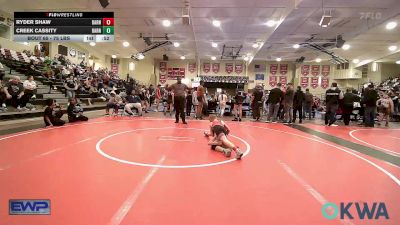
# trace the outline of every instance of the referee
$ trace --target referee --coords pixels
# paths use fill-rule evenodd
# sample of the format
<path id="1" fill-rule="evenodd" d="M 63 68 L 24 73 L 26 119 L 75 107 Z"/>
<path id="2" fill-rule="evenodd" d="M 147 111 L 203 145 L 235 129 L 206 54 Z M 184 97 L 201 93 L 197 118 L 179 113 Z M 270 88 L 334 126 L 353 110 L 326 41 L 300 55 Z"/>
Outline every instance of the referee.
<path id="1" fill-rule="evenodd" d="M 188 123 L 185 120 L 184 105 L 185 107 L 185 92 L 188 88 L 187 85 L 183 84 L 181 81 L 181 77 L 178 77 L 176 83 L 171 85 L 168 90 L 172 90 L 174 94 L 174 100 L 175 116 L 176 120 L 175 123 L 179 123 L 179 114 L 181 118 L 184 125 Z"/>

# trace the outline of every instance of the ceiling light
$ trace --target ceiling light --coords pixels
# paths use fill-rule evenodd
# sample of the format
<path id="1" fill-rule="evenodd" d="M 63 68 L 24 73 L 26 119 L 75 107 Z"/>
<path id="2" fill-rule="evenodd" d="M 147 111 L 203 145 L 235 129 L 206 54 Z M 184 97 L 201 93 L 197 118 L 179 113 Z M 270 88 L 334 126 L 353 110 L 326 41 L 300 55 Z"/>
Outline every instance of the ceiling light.
<path id="1" fill-rule="evenodd" d="M 301 47 L 300 46 L 299 44 L 295 44 L 294 43 L 293 48 L 297 49 Z"/>
<path id="2" fill-rule="evenodd" d="M 275 26 L 276 22 L 273 20 L 268 20 L 265 25 L 269 26 L 267 27 L 271 27 Z"/>
<path id="3" fill-rule="evenodd" d="M 397 48 L 397 46 L 396 46 L 392 45 L 394 46 L 390 46 L 387 48 L 391 51 L 395 51 Z"/>
<path id="4" fill-rule="evenodd" d="M 259 46 L 259 44 L 257 43 L 255 43 L 251 46 L 254 48 L 258 48 Z"/>
<path id="5" fill-rule="evenodd" d="M 243 59 L 244 61 L 248 61 L 249 60 L 249 56 L 244 56 Z"/>
<path id="6" fill-rule="evenodd" d="M 358 59 L 354 59 L 351 61 L 355 64 L 359 63 L 361 61 Z"/>
<path id="7" fill-rule="evenodd" d="M 330 15 L 323 15 L 321 18 L 320 22 L 319 23 L 320 26 L 326 28 L 324 27 L 328 27 L 330 24 L 332 16 Z"/>
<path id="8" fill-rule="evenodd" d="M 221 25 L 221 22 L 218 20 L 213 20 L 212 22 L 213 26 L 218 27 L 222 26 Z"/>
<path id="9" fill-rule="evenodd" d="M 187 58 L 185 56 L 181 56 L 180 58 L 181 60 L 185 60 Z"/>
<path id="10" fill-rule="evenodd" d="M 393 29 L 397 26 L 397 22 L 391 21 L 392 22 L 388 22 L 386 25 L 386 29 L 389 30 Z"/>
<path id="11" fill-rule="evenodd" d="M 94 42 L 90 42 L 89 45 L 91 46 L 95 46 L 97 44 Z"/>
<path id="12" fill-rule="evenodd" d="M 322 60 L 320 58 L 316 58 L 315 62 L 316 61 L 318 63 L 320 63 Z"/>
<path id="13" fill-rule="evenodd" d="M 280 62 L 282 60 L 279 56 L 277 59 L 276 57 L 276 61 Z"/>
<path id="14" fill-rule="evenodd" d="M 162 23 L 162 24 L 164 27 L 168 27 L 171 26 L 171 21 L 166 19 L 167 20 L 163 20 Z"/>
<path id="15" fill-rule="evenodd" d="M 180 43 L 179 42 L 175 42 L 173 43 L 174 47 L 179 47 L 180 45 Z"/>
<path id="16" fill-rule="evenodd" d="M 347 50 L 350 49 L 351 46 L 348 44 L 344 44 L 342 47 L 343 50 Z"/>
<path id="17" fill-rule="evenodd" d="M 137 56 L 138 59 L 141 60 L 145 58 L 144 54 L 142 53 L 138 53 Z"/>
<path id="18" fill-rule="evenodd" d="M 127 47 L 131 44 L 129 42 L 125 41 L 121 44 L 125 47 Z"/>
<path id="19" fill-rule="evenodd" d="M 217 57 L 213 56 L 212 55 L 211 60 L 216 60 L 216 58 Z"/>
<path id="20" fill-rule="evenodd" d="M 395 64 L 400 64 L 400 60 L 399 60 L 395 62 L 397 63 Z"/>
<path id="21" fill-rule="evenodd" d="M 114 59 L 118 57 L 115 55 L 111 55 L 111 59 L 112 58 Z"/>
<path id="22" fill-rule="evenodd" d="M 212 42 L 212 47 L 217 48 L 218 46 L 218 44 L 214 42 Z"/>
<path id="23" fill-rule="evenodd" d="M 23 42 L 23 45 L 29 45 L 29 43 L 27 42 Z"/>

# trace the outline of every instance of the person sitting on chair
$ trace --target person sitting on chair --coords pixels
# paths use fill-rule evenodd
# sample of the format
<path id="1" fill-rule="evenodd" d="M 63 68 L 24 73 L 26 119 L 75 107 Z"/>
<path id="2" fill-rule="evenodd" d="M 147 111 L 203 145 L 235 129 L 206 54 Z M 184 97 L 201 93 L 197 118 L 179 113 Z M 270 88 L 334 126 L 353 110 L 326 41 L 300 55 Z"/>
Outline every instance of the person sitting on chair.
<path id="1" fill-rule="evenodd" d="M 133 91 L 125 97 L 125 99 L 127 103 L 124 108 L 126 112 L 130 115 L 133 115 L 132 108 L 134 108 L 138 110 L 139 117 L 140 116 L 142 116 L 142 111 L 141 100 L 139 96 L 137 95 L 135 90 L 131 90 Z"/>
<path id="2" fill-rule="evenodd" d="M 77 101 L 76 98 L 71 98 L 69 101 L 69 105 L 67 109 L 68 119 L 71 124 L 71 122 L 84 121 L 88 121 L 88 117 L 84 116 L 83 113 L 83 109 Z"/>
<path id="3" fill-rule="evenodd" d="M 107 117 L 109 114 L 109 110 L 110 108 L 114 109 L 115 112 L 118 112 L 118 108 L 121 103 L 122 105 L 122 99 L 119 95 L 115 94 L 117 93 L 113 91 L 110 93 L 110 97 L 109 101 L 106 106 L 106 113 Z"/>

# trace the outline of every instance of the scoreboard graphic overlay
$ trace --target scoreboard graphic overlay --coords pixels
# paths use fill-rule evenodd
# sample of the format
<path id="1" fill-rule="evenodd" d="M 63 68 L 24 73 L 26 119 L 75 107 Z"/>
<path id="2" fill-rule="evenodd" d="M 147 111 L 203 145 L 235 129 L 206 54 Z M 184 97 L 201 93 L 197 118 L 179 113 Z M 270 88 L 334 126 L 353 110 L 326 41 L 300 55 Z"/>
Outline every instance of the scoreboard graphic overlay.
<path id="1" fill-rule="evenodd" d="M 19 42 L 114 42 L 114 12 L 14 12 L 14 41 Z"/>

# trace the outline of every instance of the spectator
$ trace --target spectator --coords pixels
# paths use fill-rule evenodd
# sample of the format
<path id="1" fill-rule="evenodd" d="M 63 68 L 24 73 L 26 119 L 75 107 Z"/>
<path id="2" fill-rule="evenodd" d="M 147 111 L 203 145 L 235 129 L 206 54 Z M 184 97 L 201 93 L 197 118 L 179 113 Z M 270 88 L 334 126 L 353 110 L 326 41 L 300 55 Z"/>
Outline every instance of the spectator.
<path id="1" fill-rule="evenodd" d="M 0 80 L 2 81 L 5 75 L 4 67 L 3 66 L 0 61 Z"/>
<path id="2" fill-rule="evenodd" d="M 26 80 L 23 82 L 24 92 L 25 93 L 24 96 L 26 96 L 28 102 L 31 98 L 35 99 L 36 97 L 37 89 L 37 85 L 32 75 L 29 75 L 28 78 L 28 80 Z"/>
<path id="3" fill-rule="evenodd" d="M 234 115 L 234 119 L 231 121 L 242 121 L 242 109 L 243 103 L 245 99 L 245 97 L 243 91 L 236 91 L 236 95 L 234 97 L 234 107 L 233 111 L 235 112 Z"/>
<path id="4" fill-rule="evenodd" d="M 74 97 L 69 100 L 69 105 L 67 109 L 68 119 L 71 124 L 71 122 L 84 121 L 88 121 L 88 117 L 84 116 L 83 113 L 83 109 Z"/>
<path id="5" fill-rule="evenodd" d="M 274 88 L 270 91 L 267 102 L 269 107 L 268 112 L 267 121 L 265 122 L 276 122 L 279 109 L 281 100 L 283 99 L 283 93 L 281 89 L 281 83 L 278 83 L 276 88 Z M 272 121 L 271 119 L 272 117 Z"/>
<path id="6" fill-rule="evenodd" d="M 4 91 L 4 87 L 3 82 L 4 81 L 0 80 L 0 112 L 6 111 L 7 109 L 5 102 L 6 100 L 6 95 Z"/>
<path id="7" fill-rule="evenodd" d="M 65 121 L 61 120 L 62 115 L 63 115 L 61 110 L 55 111 L 57 110 L 54 110 L 57 106 L 55 101 L 52 99 L 47 99 L 47 106 L 44 112 L 44 120 L 46 127 L 53 126 L 61 126 L 65 124 Z"/>
<path id="8" fill-rule="evenodd" d="M 125 97 L 127 103 L 125 106 L 125 110 L 129 115 L 133 115 L 132 108 L 133 108 L 137 109 L 139 116 L 142 116 L 142 110 L 141 101 L 140 97 L 136 94 L 135 90 L 131 90 L 133 91 Z"/>
<path id="9" fill-rule="evenodd" d="M 204 103 L 206 100 L 204 96 L 205 95 L 205 91 L 204 86 L 203 88 L 204 82 L 202 81 L 200 81 L 200 85 L 197 88 L 197 90 L 196 95 L 198 104 L 196 108 L 196 119 L 200 119 L 200 120 L 204 119 L 202 118 L 203 112 L 202 114 Z"/>
<path id="10" fill-rule="evenodd" d="M 109 110 L 110 108 L 114 109 L 114 112 L 118 112 L 118 108 L 122 103 L 122 99 L 119 95 L 115 94 L 117 93 L 113 91 L 110 93 L 110 97 L 109 101 L 106 106 L 106 116 L 110 115 L 109 114 Z"/>
<path id="11" fill-rule="evenodd" d="M 261 116 L 260 108 L 262 107 L 262 101 L 264 93 L 264 92 L 261 85 L 257 85 L 255 88 L 251 97 L 251 102 L 253 113 L 253 119 L 256 119 L 254 120 L 259 121 Z"/>
<path id="12" fill-rule="evenodd" d="M 64 86 L 66 90 L 66 94 L 68 98 L 75 98 L 76 92 L 77 89 L 78 91 L 78 87 L 79 87 L 77 82 L 73 75 L 69 75 L 71 76 L 65 80 Z"/>
<path id="13" fill-rule="evenodd" d="M 26 110 L 26 102 L 27 104 L 26 98 L 23 98 L 24 94 L 24 88 L 20 81 L 20 79 L 18 76 L 14 76 L 6 86 L 4 87 L 4 91 L 6 95 L 6 102 L 19 110 Z"/>
<path id="14" fill-rule="evenodd" d="M 293 120 L 293 102 L 294 94 L 293 85 L 290 83 L 288 83 L 287 86 L 286 91 L 284 95 L 283 103 L 284 109 L 284 123 L 289 124 L 291 124 Z"/>
<path id="15" fill-rule="evenodd" d="M 186 116 L 190 116 L 192 109 L 193 104 L 192 101 L 193 96 L 192 95 L 192 90 L 189 90 L 186 96 Z M 157 102 L 157 98 L 156 96 L 156 100 Z"/>
<path id="16" fill-rule="evenodd" d="M 336 120 L 336 112 L 338 108 L 340 99 L 343 99 L 344 96 L 342 91 L 337 87 L 337 83 L 333 82 L 335 83 L 332 83 L 331 88 L 326 91 L 326 108 L 325 121 L 325 125 L 332 126 L 336 126 L 338 125 L 334 124 Z"/>
<path id="17" fill-rule="evenodd" d="M 308 88 L 306 89 L 304 105 L 303 118 L 305 118 L 306 113 L 308 113 L 308 117 L 310 121 L 311 120 L 312 112 L 313 100 L 313 96 L 310 92 Z"/>
<path id="18" fill-rule="evenodd" d="M 389 126 L 390 116 L 394 111 L 394 105 L 392 100 L 388 95 L 387 93 L 383 93 L 382 96 L 382 98 L 378 99 L 376 104 L 378 108 L 379 111 L 378 122 L 379 120 L 378 124 L 379 126 L 384 119 L 385 119 L 386 122 L 385 125 L 387 127 Z"/>
<path id="19" fill-rule="evenodd" d="M 161 99 L 161 86 L 162 85 L 158 84 L 156 89 L 155 92 L 155 101 L 156 107 L 155 112 L 158 112 L 159 106 Z"/>
<path id="20" fill-rule="evenodd" d="M 298 86 L 296 91 L 294 95 L 293 104 L 293 123 L 297 122 L 296 121 L 296 116 L 298 111 L 299 115 L 299 122 L 301 125 L 302 121 L 303 115 L 302 109 L 303 111 L 303 104 L 305 101 L 305 95 L 303 91 L 302 91 L 300 86 Z"/>
<path id="21" fill-rule="evenodd" d="M 218 97 L 219 106 L 220 112 L 220 116 L 222 117 L 224 116 L 227 100 L 227 95 L 225 94 L 225 90 L 222 90 L 221 94 Z"/>
<path id="22" fill-rule="evenodd" d="M 351 89 L 347 88 L 346 93 L 344 94 L 342 111 L 343 115 L 344 124 L 347 126 L 350 122 L 350 117 L 352 113 L 355 100 L 356 100 L 354 95 L 351 90 Z"/>
<path id="23" fill-rule="evenodd" d="M 364 91 L 362 102 L 363 106 L 364 106 L 364 110 L 365 126 L 370 127 L 374 127 L 374 120 L 376 116 L 376 103 L 378 99 L 378 94 L 376 90 L 375 91 L 374 86 L 373 84 L 369 84 L 367 88 Z"/>

